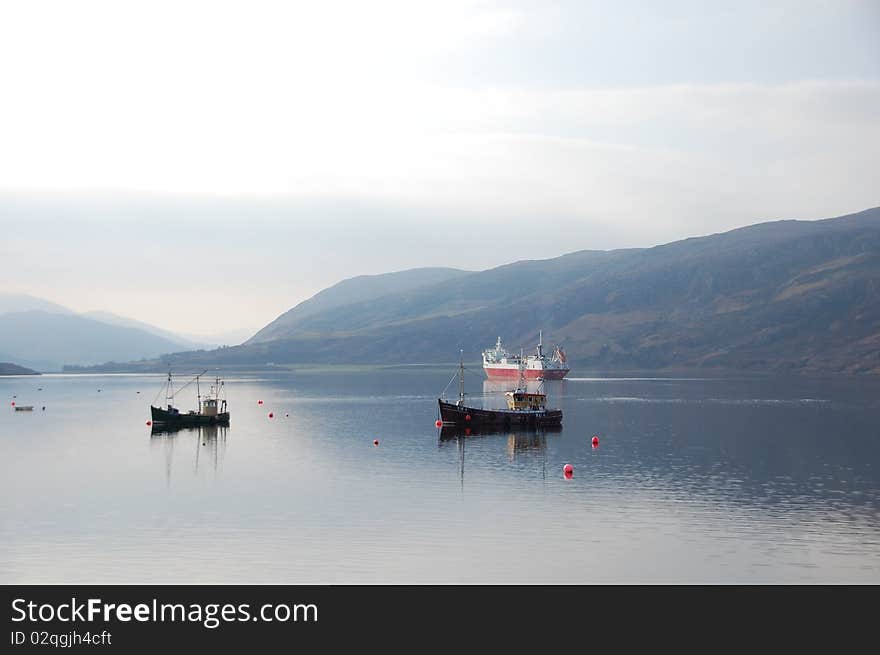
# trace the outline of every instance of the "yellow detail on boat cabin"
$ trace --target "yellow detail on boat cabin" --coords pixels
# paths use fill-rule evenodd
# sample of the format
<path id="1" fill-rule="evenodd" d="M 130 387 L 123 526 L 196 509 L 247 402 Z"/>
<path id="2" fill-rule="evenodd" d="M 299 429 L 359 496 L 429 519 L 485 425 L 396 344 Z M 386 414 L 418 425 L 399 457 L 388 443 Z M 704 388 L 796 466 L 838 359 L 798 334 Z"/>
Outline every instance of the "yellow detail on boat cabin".
<path id="1" fill-rule="evenodd" d="M 514 391 L 506 393 L 508 408 L 512 410 L 539 410 L 544 408 L 546 398 L 546 394 Z"/>

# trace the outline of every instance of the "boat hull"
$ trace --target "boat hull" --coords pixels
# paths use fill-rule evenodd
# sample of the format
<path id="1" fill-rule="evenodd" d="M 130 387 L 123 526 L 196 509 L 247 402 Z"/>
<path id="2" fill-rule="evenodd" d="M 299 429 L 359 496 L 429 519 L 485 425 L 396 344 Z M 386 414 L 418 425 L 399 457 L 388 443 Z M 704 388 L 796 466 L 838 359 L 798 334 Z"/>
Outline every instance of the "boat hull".
<path id="1" fill-rule="evenodd" d="M 530 369 L 526 368 L 523 372 L 525 379 L 530 380 L 535 380 L 541 378 L 545 380 L 555 380 L 562 379 L 566 376 L 570 369 Z M 489 379 L 518 379 L 520 374 L 519 367 L 496 367 L 484 366 L 484 370 Z"/>
<path id="2" fill-rule="evenodd" d="M 189 426 L 212 425 L 227 425 L 229 422 L 229 413 L 225 412 L 214 415 L 206 415 L 194 413 L 173 413 L 163 409 L 151 406 L 151 415 L 153 423 L 157 423 L 169 426 Z"/>
<path id="3" fill-rule="evenodd" d="M 457 429 L 463 429 L 468 428 L 475 431 L 493 429 L 558 427 L 562 425 L 562 410 L 493 410 L 463 406 L 438 400 L 441 419 L 444 427 L 453 427 Z"/>

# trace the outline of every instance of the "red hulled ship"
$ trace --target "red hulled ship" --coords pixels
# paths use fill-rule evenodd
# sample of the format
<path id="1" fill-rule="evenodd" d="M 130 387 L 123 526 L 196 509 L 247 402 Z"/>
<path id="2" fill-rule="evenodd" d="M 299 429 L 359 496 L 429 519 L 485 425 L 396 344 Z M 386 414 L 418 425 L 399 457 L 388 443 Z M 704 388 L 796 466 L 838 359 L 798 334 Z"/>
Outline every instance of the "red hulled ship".
<path id="1" fill-rule="evenodd" d="M 525 378 L 530 380 L 543 379 L 563 379 L 570 369 L 566 362 L 566 356 L 561 346 L 556 346 L 552 355 L 548 357 L 543 350 L 542 335 L 539 331 L 539 340 L 536 350 L 536 354 L 526 356 L 509 353 L 502 345 L 499 336 L 494 349 L 484 350 L 483 355 L 483 367 L 489 379 L 517 379 L 520 375 L 521 365 Z"/>

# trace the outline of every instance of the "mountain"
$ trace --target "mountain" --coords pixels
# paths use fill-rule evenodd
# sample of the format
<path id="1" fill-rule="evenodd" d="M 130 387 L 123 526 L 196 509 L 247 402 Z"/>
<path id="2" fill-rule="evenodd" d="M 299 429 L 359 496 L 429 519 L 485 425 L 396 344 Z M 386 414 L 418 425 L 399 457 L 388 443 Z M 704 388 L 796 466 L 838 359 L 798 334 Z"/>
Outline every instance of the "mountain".
<path id="1" fill-rule="evenodd" d="M 284 338 L 306 326 L 305 331 L 308 331 L 308 318 L 316 316 L 320 316 L 334 309 L 367 302 L 383 297 L 400 295 L 417 288 L 445 282 L 468 275 L 467 271 L 451 268 L 419 268 L 398 272 L 376 275 L 365 275 L 345 280 L 320 292 L 282 315 L 254 335 L 246 342 L 251 344 Z"/>
<path id="2" fill-rule="evenodd" d="M 60 370 L 64 364 L 94 364 L 110 360 L 127 361 L 153 357 L 178 350 L 180 344 L 136 328 L 114 326 L 73 314 L 56 314 L 34 310 L 0 315 L 0 343 L 4 353 L 3 359 L 13 360 L 39 370 Z"/>
<path id="3" fill-rule="evenodd" d="M 215 347 L 224 343 L 240 343 L 255 331 L 240 331 L 234 335 L 239 339 L 234 341 L 208 338 L 192 337 L 175 333 L 147 323 L 105 311 L 97 310 L 79 313 L 59 304 L 40 298 L 25 294 L 0 292 L 0 315 L 19 312 L 40 311 L 50 314 L 76 315 L 110 325 L 137 328 L 169 340 L 177 344 L 176 350 L 182 350 Z M 218 336 L 229 337 L 229 335 L 223 334 Z"/>
<path id="4" fill-rule="evenodd" d="M 575 368 L 599 370 L 693 370 L 826 373 L 880 373 L 880 207 L 855 214 L 817 221 L 776 221 L 644 249 L 578 252 L 547 260 L 521 261 L 484 271 L 462 272 L 439 279 L 407 279 L 412 272 L 395 273 L 401 286 L 391 291 L 381 283 L 382 276 L 349 280 L 320 293 L 280 317 L 241 346 L 201 353 L 181 353 L 147 365 L 263 365 L 267 363 L 402 363 L 455 361 L 461 347 L 472 361 L 500 335 L 510 349 L 532 348 L 540 328 L 547 344 L 562 342 Z"/>
<path id="5" fill-rule="evenodd" d="M 39 372 L 8 362 L 0 362 L 0 376 L 21 375 L 39 375 Z"/>
<path id="6" fill-rule="evenodd" d="M 11 293 L 0 292 L 0 315 L 10 313 L 32 311 L 42 311 L 50 313 L 63 314 L 74 314 L 72 310 L 56 303 L 46 300 L 25 294 Z"/>
<path id="7" fill-rule="evenodd" d="M 105 311 L 93 310 L 79 315 L 91 319 L 110 325 L 125 327 L 136 328 L 168 340 L 176 344 L 176 350 L 198 349 L 218 345 L 212 342 L 191 339 L 144 322 L 110 313 Z"/>

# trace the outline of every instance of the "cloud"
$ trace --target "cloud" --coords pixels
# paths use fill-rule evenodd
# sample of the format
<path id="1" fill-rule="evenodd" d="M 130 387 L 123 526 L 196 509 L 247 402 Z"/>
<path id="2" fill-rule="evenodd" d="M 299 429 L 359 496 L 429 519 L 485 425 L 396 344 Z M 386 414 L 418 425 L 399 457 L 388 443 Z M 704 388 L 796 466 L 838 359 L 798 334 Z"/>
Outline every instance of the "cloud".
<path id="1" fill-rule="evenodd" d="M 867 5 L 849 2 L 845 11 L 811 2 L 795 13 L 757 3 L 742 8 L 696 12 L 688 2 L 663 9 L 620 9 L 595 3 L 383 2 L 156 2 L 9 3 L 0 8 L 0 145 L 0 229 L 12 237 L 0 243 L 9 285 L 88 309 L 99 307 L 147 320 L 162 309 L 163 293 L 215 303 L 227 296 L 268 320 L 305 296 L 345 276 L 424 265 L 489 266 L 524 257 L 545 257 L 583 248 L 645 246 L 776 218 L 821 218 L 878 205 L 875 158 L 880 149 L 880 85 L 875 76 L 841 77 L 876 70 L 876 39 L 866 40 Z M 218 278 L 224 287 L 204 288 L 177 270 L 157 271 L 157 252 L 184 258 L 207 241 L 228 267 Z M 202 308 L 194 304 L 191 318 L 170 311 L 166 326 L 195 330 Z M 450 234 L 470 234 L 468 247 L 450 243 Z M 817 39 L 826 24 L 833 34 Z"/>

